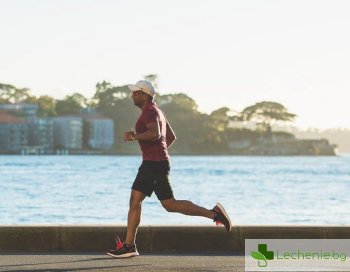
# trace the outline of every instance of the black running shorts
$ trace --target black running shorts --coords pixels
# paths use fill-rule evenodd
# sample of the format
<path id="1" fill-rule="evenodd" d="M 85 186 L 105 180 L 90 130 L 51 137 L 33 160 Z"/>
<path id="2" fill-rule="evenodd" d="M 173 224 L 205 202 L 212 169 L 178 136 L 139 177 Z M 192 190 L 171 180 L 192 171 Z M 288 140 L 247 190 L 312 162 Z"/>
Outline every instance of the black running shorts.
<path id="1" fill-rule="evenodd" d="M 157 196 L 159 200 L 164 200 L 168 199 L 173 198 L 173 191 L 170 184 L 170 164 L 168 160 L 162 161 L 146 161 L 144 160 L 139 168 L 138 173 L 132 186 L 132 189 L 139 191 L 150 197 L 154 191 Z"/>

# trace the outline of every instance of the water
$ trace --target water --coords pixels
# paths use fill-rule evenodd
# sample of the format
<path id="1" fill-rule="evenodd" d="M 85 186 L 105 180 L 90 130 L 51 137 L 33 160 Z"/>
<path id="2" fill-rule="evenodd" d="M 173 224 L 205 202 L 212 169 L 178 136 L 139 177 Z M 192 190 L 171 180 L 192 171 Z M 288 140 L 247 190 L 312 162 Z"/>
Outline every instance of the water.
<path id="1" fill-rule="evenodd" d="M 177 156 L 172 158 L 172 185 L 177 199 L 187 199 L 210 209 L 219 200 L 225 207 L 235 224 L 350 224 L 350 156 L 328 157 L 245 157 Z M 130 189 L 141 160 L 140 156 L 0 156 L 0 224 L 126 224 Z M 142 224 L 204 224 L 212 224 L 208 219 L 188 216 L 166 212 L 159 203 L 155 195 L 144 200 Z"/>

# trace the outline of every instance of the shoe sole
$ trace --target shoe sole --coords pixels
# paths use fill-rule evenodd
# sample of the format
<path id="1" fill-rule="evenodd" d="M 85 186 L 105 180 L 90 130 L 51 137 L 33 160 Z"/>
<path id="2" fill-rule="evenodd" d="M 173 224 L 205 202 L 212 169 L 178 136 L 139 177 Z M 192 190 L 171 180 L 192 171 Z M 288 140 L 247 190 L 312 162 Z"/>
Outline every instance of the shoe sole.
<path id="1" fill-rule="evenodd" d="M 121 255 L 115 255 L 108 252 L 107 251 L 107 255 L 108 255 L 114 258 L 121 259 L 125 258 L 129 258 L 137 256 L 139 256 L 139 253 L 137 252 L 128 253 Z"/>
<path id="2" fill-rule="evenodd" d="M 232 227 L 232 224 L 230 218 L 227 213 L 223 207 L 220 203 L 215 204 L 217 205 L 228 220 L 229 222 L 229 230 L 226 231 L 230 231 Z"/>

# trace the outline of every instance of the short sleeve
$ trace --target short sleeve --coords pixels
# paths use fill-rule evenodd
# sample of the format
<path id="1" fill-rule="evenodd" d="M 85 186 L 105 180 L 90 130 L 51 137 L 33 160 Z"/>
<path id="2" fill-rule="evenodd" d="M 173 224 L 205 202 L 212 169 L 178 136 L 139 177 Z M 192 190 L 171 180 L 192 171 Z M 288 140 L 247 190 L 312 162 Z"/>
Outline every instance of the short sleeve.
<path id="1" fill-rule="evenodd" d="M 149 109 L 144 112 L 143 120 L 146 125 L 152 123 L 154 123 L 158 121 L 158 115 L 156 111 Z"/>

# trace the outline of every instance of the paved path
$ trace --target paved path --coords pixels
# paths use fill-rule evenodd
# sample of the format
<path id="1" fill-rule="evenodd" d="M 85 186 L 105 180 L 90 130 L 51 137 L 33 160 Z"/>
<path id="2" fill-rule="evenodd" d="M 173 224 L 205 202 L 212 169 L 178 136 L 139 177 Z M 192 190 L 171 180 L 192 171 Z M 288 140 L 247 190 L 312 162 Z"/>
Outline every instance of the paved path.
<path id="1" fill-rule="evenodd" d="M 62 254 L 58 255 L 47 254 L 29 255 L 20 254 L 22 255 L 0 255 L 0 271 L 52 271 L 56 272 L 67 271 L 87 271 L 91 272 L 96 271 L 143 271 L 150 271 L 154 272 L 163 271 L 197 271 L 244 271 L 244 256 L 218 255 L 158 255 L 154 254 L 150 255 L 140 255 L 142 256 L 122 260 L 114 259 L 106 255 L 97 254 L 85 255 Z"/>

